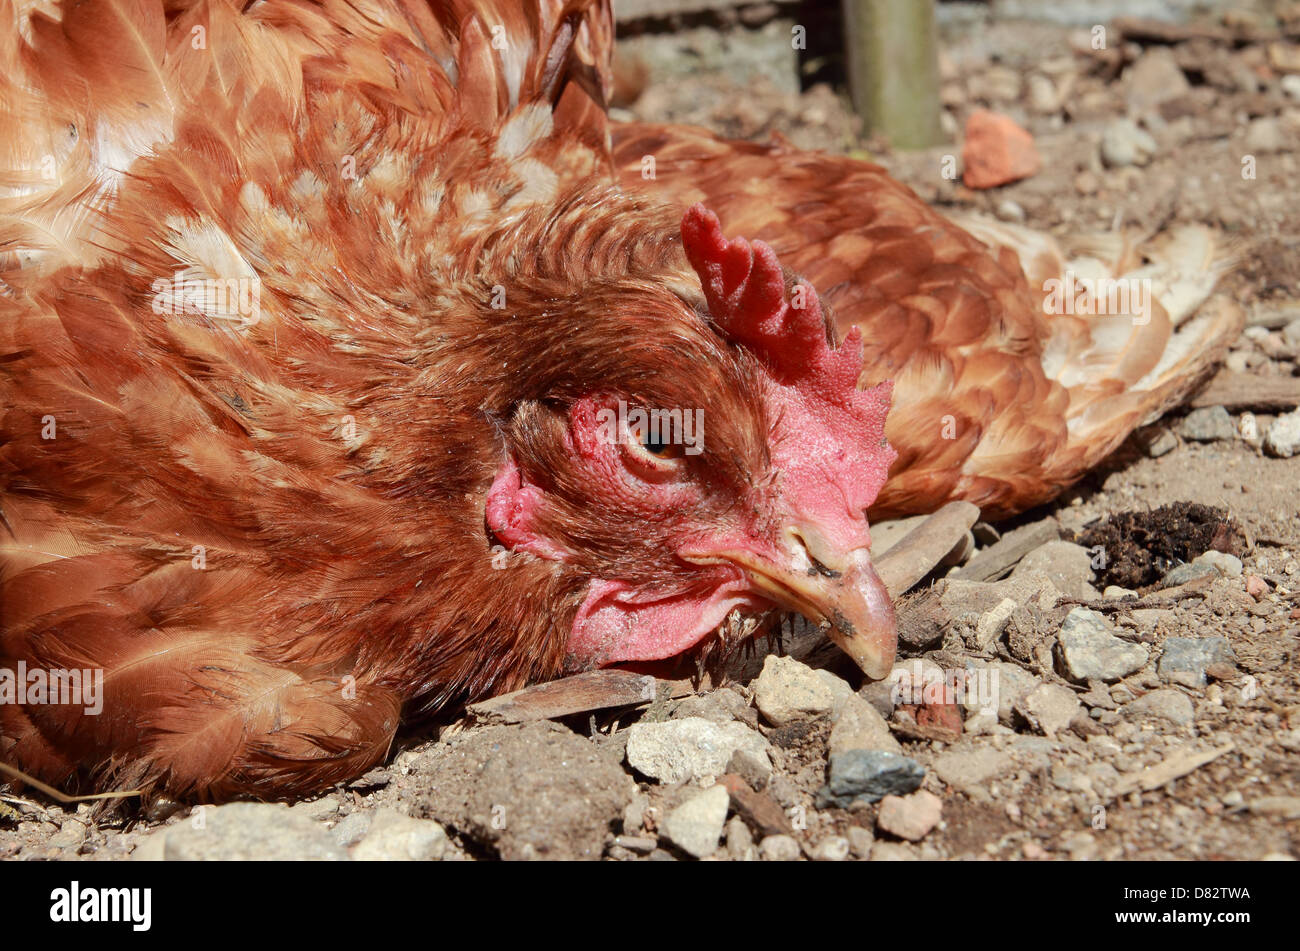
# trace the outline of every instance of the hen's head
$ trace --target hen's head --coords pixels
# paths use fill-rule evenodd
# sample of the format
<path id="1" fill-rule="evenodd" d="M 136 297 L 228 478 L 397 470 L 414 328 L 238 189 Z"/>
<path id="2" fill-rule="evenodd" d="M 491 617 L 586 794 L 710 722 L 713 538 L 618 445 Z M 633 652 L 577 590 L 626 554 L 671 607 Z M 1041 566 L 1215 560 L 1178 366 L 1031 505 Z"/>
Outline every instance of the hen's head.
<path id="1" fill-rule="evenodd" d="M 782 607 L 831 624 L 831 636 L 871 678 L 884 678 L 894 661 L 896 634 L 892 604 L 871 563 L 867 513 L 896 455 L 883 438 L 891 385 L 857 390 L 863 355 L 856 330 L 835 347 L 814 289 L 786 276 L 770 246 L 725 238 L 715 216 L 697 204 L 682 219 L 680 240 L 704 293 L 629 278 L 606 294 L 594 287 L 574 302 L 592 326 L 606 326 L 613 307 L 626 336 L 604 344 L 609 353 L 592 349 L 591 335 L 573 332 L 570 354 L 586 371 L 548 380 L 547 397 L 520 403 L 504 427 L 507 453 L 486 498 L 486 524 L 500 546 L 537 557 L 566 575 L 576 609 L 565 649 L 569 669 L 671 658 L 708 639 L 734 609 L 754 616 Z"/>

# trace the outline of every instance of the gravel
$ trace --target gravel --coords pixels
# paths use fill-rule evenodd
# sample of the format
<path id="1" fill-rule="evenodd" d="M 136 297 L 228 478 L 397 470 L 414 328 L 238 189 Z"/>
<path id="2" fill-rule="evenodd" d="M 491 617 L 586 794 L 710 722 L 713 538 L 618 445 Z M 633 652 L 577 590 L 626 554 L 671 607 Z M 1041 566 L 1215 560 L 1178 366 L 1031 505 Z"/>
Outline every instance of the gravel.
<path id="1" fill-rule="evenodd" d="M 890 752 L 851 750 L 828 757 L 827 784 L 818 793 L 818 804 L 845 807 L 861 802 L 870 803 L 877 802 L 887 795 L 904 795 L 918 788 L 925 777 L 925 768 L 909 757 Z"/>
<path id="2" fill-rule="evenodd" d="M 1165 640 L 1157 666 L 1157 672 L 1161 679 L 1192 688 L 1204 688 L 1207 683 L 1206 669 L 1214 664 L 1228 664 L 1235 667 L 1236 660 L 1228 639 L 1221 636 L 1204 637 L 1170 637 Z"/>
<path id="3" fill-rule="evenodd" d="M 1100 613 L 1077 606 L 1064 619 L 1058 638 L 1058 655 L 1063 672 L 1071 679 L 1083 684 L 1090 680 L 1115 681 L 1142 668 L 1150 655 L 1147 648 L 1116 637 L 1108 620 Z"/>
<path id="4" fill-rule="evenodd" d="M 831 716 L 836 696 L 827 682 L 809 667 L 791 658 L 769 655 L 765 660 L 762 672 L 754 684 L 754 694 L 757 707 L 767 721 L 775 726 L 785 726 L 793 723 Z"/>
<path id="5" fill-rule="evenodd" d="M 726 822 L 730 798 L 725 786 L 716 785 L 692 796 L 667 814 L 662 825 L 663 836 L 674 845 L 696 858 L 703 858 L 716 852 Z"/>
<path id="6" fill-rule="evenodd" d="M 1131 717 L 1151 717 L 1163 719 L 1179 726 L 1190 724 L 1194 718 L 1194 707 L 1191 700 L 1186 695 L 1175 689 L 1166 688 L 1152 691 L 1124 705 L 1122 712 Z"/>
<path id="7" fill-rule="evenodd" d="M 921 790 L 906 796 L 887 796 L 881 801 L 877 817 L 877 825 L 879 829 L 897 837 L 918 842 L 939 824 L 942 812 L 942 801 L 935 794 Z"/>
<path id="8" fill-rule="evenodd" d="M 767 755 L 768 742 L 760 735 L 737 721 L 718 723 L 698 717 L 686 717 L 659 722 L 639 722 L 627 728 L 627 762 L 642 775 L 666 783 L 693 781 L 708 781 L 727 772 L 734 755 L 744 752 L 750 764 L 739 767 L 753 773 L 772 772 Z"/>

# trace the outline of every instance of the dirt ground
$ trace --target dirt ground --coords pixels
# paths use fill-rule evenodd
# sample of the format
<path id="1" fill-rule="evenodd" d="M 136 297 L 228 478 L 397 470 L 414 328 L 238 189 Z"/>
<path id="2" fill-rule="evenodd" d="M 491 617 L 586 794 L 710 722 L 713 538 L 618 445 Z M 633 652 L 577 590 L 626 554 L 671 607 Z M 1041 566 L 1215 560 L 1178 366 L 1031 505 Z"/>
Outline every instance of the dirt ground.
<path id="1" fill-rule="evenodd" d="M 1188 501 L 1220 507 L 1242 528 L 1239 571 L 1205 576 L 1200 588 L 1168 599 L 1101 608 L 1119 642 L 1144 648 L 1147 659 L 1122 677 L 1081 682 L 1062 673 L 1059 649 L 1066 604 L 1019 614 L 992 643 L 972 648 L 970 630 L 955 623 L 927 648 L 902 650 L 946 670 L 1012 665 L 1037 684 L 1068 690 L 1080 704 L 1055 731 L 1017 709 L 977 726 L 972 713 L 960 734 L 918 728 L 919 713 L 894 706 L 888 717 L 893 740 L 925 772 L 918 789 L 938 797 L 938 822 L 925 820 L 928 803 L 911 792 L 900 807 L 924 832 L 886 815 L 882 803 L 835 804 L 823 796 L 836 713 L 825 709 L 778 725 L 756 708 L 757 683 L 738 683 L 697 696 L 552 723 L 477 726 L 461 722 L 406 742 L 389 765 L 312 803 L 266 808 L 304 823 L 302 837 L 266 842 L 268 858 L 310 854 L 312 830 L 353 856 L 370 818 L 387 810 L 445 829 L 447 840 L 423 855 L 448 859 L 575 857 L 635 860 L 778 858 L 967 859 L 1245 859 L 1300 858 L 1300 456 L 1278 459 L 1234 432 L 1208 439 L 1178 411 L 1124 446 L 1108 464 L 1054 504 L 997 527 L 1000 533 L 1054 518 L 1067 536 L 1111 514 Z M 796 95 L 760 83 L 742 88 L 720 76 L 649 87 L 626 111 L 642 120 L 699 122 L 727 134 L 762 139 L 775 130 L 802 146 L 868 153 L 941 209 L 984 211 L 1065 236 L 1121 226 L 1152 230 L 1177 222 L 1206 222 L 1238 240 L 1242 265 L 1223 287 L 1248 309 L 1251 325 L 1228 359 L 1232 369 L 1265 378 L 1300 377 L 1300 336 L 1282 332 L 1300 313 L 1300 80 L 1271 68 L 1266 44 L 1120 44 L 1105 55 L 1079 51 L 1079 30 L 996 22 L 946 41 L 942 67 L 946 125 L 955 134 L 978 105 L 1006 112 L 1032 131 L 1044 160 L 1041 173 L 1013 185 L 978 193 L 940 174 L 944 155 L 961 154 L 957 144 L 904 155 L 858 137 L 851 112 L 827 86 Z M 96 819 L 89 805 L 64 808 L 40 798 L 0 798 L 0 857 L 22 859 L 170 857 L 195 814 L 164 804 L 131 819 Z M 632 727 L 673 722 L 758 736 L 770 769 L 740 757 L 685 779 L 655 779 L 628 764 Z M 1158 667 L 1170 638 L 1226 637 L 1232 660 L 1212 666 L 1203 684 L 1168 679 Z M 1107 125 L 1132 115 L 1154 141 L 1149 163 L 1109 167 L 1100 156 Z M 1152 52 L 1175 61 L 1185 82 L 1162 89 L 1126 81 L 1126 70 Z M 747 792 L 719 817 L 703 797 L 722 772 L 743 775 Z M 1049 563 L 1061 587 L 1083 583 L 1081 601 L 1101 605 L 1101 582 Z M 863 688 L 842 666 L 833 693 Z M 697 827 L 717 848 L 691 846 Z M 1242 177 L 1245 156 L 1255 157 L 1256 177 Z M 1266 432 L 1273 415 L 1258 412 L 1255 425 Z"/>

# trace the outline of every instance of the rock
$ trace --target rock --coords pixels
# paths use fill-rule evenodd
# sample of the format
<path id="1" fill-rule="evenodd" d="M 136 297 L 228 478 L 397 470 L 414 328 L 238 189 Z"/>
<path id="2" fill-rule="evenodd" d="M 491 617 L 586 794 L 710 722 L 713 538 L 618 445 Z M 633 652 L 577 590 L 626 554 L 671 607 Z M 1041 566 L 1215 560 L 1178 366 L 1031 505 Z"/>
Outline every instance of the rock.
<path id="1" fill-rule="evenodd" d="M 849 698 L 854 695 L 853 689 L 846 681 L 829 671 L 815 668 L 814 673 L 830 690 L 832 695 L 832 702 L 830 712 L 830 716 L 833 721 L 839 718 Z"/>
<path id="2" fill-rule="evenodd" d="M 842 753 L 831 754 L 828 758 L 827 783 L 818 793 L 817 802 L 846 808 L 856 802 L 874 803 L 889 795 L 904 795 L 917 789 L 924 778 L 925 769 L 911 758 L 894 753 L 879 751 L 850 750 Z"/>
<path id="3" fill-rule="evenodd" d="M 1032 73 L 1028 78 L 1028 98 L 1030 109 L 1039 114 L 1049 114 L 1057 112 L 1060 108 L 1060 99 L 1055 84 L 1051 78 L 1040 73 Z"/>
<path id="4" fill-rule="evenodd" d="M 1028 693 L 1016 705 L 1015 709 L 1033 728 L 1048 736 L 1052 736 L 1067 729 L 1076 714 L 1082 707 L 1075 693 L 1066 687 L 1054 684 L 1040 684 Z"/>
<path id="5" fill-rule="evenodd" d="M 668 813 L 661 825 L 662 836 L 681 849 L 696 858 L 704 858 L 716 851 L 726 821 L 730 800 L 729 793 L 723 785 L 716 785 L 692 796 Z"/>
<path id="6" fill-rule="evenodd" d="M 830 734 L 828 751 L 832 754 L 854 750 L 875 750 L 902 754 L 901 744 L 893 737 L 885 719 L 877 709 L 857 695 L 852 695 L 846 703 Z"/>
<path id="7" fill-rule="evenodd" d="M 849 842 L 852 854 L 859 859 L 865 859 L 869 857 L 874 843 L 874 836 L 870 829 L 861 826 L 853 825 L 846 830 L 846 836 Z"/>
<path id="8" fill-rule="evenodd" d="M 736 774 L 752 787 L 759 790 L 765 789 L 772 777 L 773 767 L 766 751 L 742 746 L 733 753 L 727 764 L 726 773 Z"/>
<path id="9" fill-rule="evenodd" d="M 1283 458 L 1290 458 L 1300 452 L 1300 408 L 1290 413 L 1280 415 L 1271 423 L 1266 433 L 1264 443 L 1265 448 L 1270 454 Z"/>
<path id="10" fill-rule="evenodd" d="M 1270 591 L 1268 582 L 1256 575 L 1252 574 L 1246 578 L 1245 587 L 1248 594 L 1257 601 L 1261 600 Z"/>
<path id="11" fill-rule="evenodd" d="M 1225 407 L 1219 405 L 1191 410 L 1179 425 L 1179 431 L 1183 438 L 1198 442 L 1231 441 L 1236 435 L 1236 429 L 1232 418 Z"/>
<path id="12" fill-rule="evenodd" d="M 902 843 L 878 842 L 872 848 L 870 861 L 915 861 L 919 858 L 912 849 Z"/>
<path id="13" fill-rule="evenodd" d="M 713 693 L 688 696 L 679 701 L 670 714 L 670 718 L 674 720 L 693 718 L 700 718 L 716 724 L 725 724 L 737 719 L 720 701 Z"/>
<path id="14" fill-rule="evenodd" d="M 1003 661 L 997 661 L 986 665 L 990 677 L 994 678 L 992 687 L 998 703 L 997 712 L 998 721 L 1007 725 L 1012 724 L 1014 707 L 1029 693 L 1040 685 L 1040 680 L 1035 676 L 1016 664 Z"/>
<path id="15" fill-rule="evenodd" d="M 764 861 L 797 861 L 801 856 L 801 852 L 798 842 L 790 835 L 781 834 L 766 836 L 759 845 L 759 852 Z"/>
<path id="16" fill-rule="evenodd" d="M 843 861 L 849 858 L 851 849 L 848 838 L 841 836 L 830 836 L 820 841 L 812 850 L 810 857 L 815 861 Z"/>
<path id="17" fill-rule="evenodd" d="M 738 815 L 729 820 L 726 826 L 726 847 L 728 855 L 733 861 L 749 861 L 756 860 L 758 856 L 757 848 L 747 824 Z"/>
<path id="18" fill-rule="evenodd" d="M 1101 144 L 1101 159 L 1108 167 L 1115 168 L 1147 165 L 1158 150 L 1158 146 L 1154 138 L 1130 119 L 1120 118 L 1108 123 L 1103 133 Z"/>
<path id="19" fill-rule="evenodd" d="M 1251 154 L 1266 154 L 1284 151 L 1288 146 L 1288 137 L 1280 118 L 1273 116 L 1255 118 L 1248 125 L 1244 143 L 1246 151 Z"/>
<path id="20" fill-rule="evenodd" d="M 986 748 L 966 751 L 949 751 L 940 755 L 934 762 L 934 771 L 947 785 L 960 789 L 981 786 L 990 780 L 1015 769 L 1015 762 L 1007 753 Z"/>
<path id="21" fill-rule="evenodd" d="M 1199 638 L 1181 637 L 1166 638 L 1157 667 L 1157 673 L 1162 679 L 1192 688 L 1201 688 L 1207 685 L 1207 668 L 1215 664 L 1235 664 L 1235 656 L 1227 639 L 1221 636 L 1212 636 Z"/>
<path id="22" fill-rule="evenodd" d="M 602 746 L 556 723 L 544 721 L 527 724 L 476 728 L 441 741 L 427 757 L 428 785 L 422 792 L 429 815 L 507 860 L 556 859 L 599 859 L 603 856 L 607 832 L 621 817 L 636 788 L 620 763 L 621 753 L 614 745 Z"/>
<path id="23" fill-rule="evenodd" d="M 756 706 L 769 723 L 777 727 L 830 716 L 835 700 L 832 690 L 815 671 L 792 658 L 767 655 L 762 672 L 753 684 Z"/>
<path id="24" fill-rule="evenodd" d="M 976 624 L 976 648 L 982 651 L 987 651 L 1002 633 L 1015 610 L 1019 607 L 1016 601 L 1010 598 L 1004 598 L 995 607 L 981 615 Z"/>
<path id="25" fill-rule="evenodd" d="M 967 120 L 963 150 L 963 182 L 968 188 L 979 189 L 991 188 L 1032 176 L 1041 169 L 1041 159 L 1031 134 L 1019 126 L 1008 116 L 977 108 Z"/>
<path id="26" fill-rule="evenodd" d="M 743 749 L 755 761 L 754 768 L 762 772 L 762 764 L 766 762 L 766 775 L 770 777 L 771 765 L 767 755 L 768 742 L 759 734 L 739 722 L 716 723 L 696 716 L 657 722 L 638 722 L 628 728 L 626 755 L 628 763 L 641 774 L 664 783 L 707 781 L 728 771 L 733 756 Z"/>
<path id="27" fill-rule="evenodd" d="M 1293 99 L 1300 101 L 1300 75 L 1292 74 L 1284 76 L 1280 79 L 1279 85 L 1284 94 Z"/>
<path id="28" fill-rule="evenodd" d="M 1300 318 L 1289 322 L 1281 331 L 1284 343 L 1289 347 L 1293 349 L 1300 348 Z"/>
<path id="29" fill-rule="evenodd" d="M 1062 595 L 1082 600 L 1094 598 L 1097 594 L 1090 583 L 1094 576 L 1092 564 L 1093 554 L 1090 550 L 1071 542 L 1060 540 L 1049 542 L 1028 553 L 1013 570 L 1012 577 L 1019 577 L 1032 572 L 1040 572 L 1048 577 Z"/>
<path id="30" fill-rule="evenodd" d="M 1126 641 L 1112 634 L 1113 629 L 1105 617 L 1097 612 L 1077 606 L 1064 619 L 1057 641 L 1059 665 L 1066 676 L 1079 683 L 1097 680 L 1108 682 L 1115 681 L 1143 667 L 1150 655 L 1146 647 Z"/>
<path id="31" fill-rule="evenodd" d="M 1128 716 L 1161 718 L 1178 725 L 1188 725 L 1194 720 L 1194 707 L 1190 698 L 1176 690 L 1167 688 L 1152 691 L 1124 705 L 1122 712 Z"/>
<path id="32" fill-rule="evenodd" d="M 1157 458 L 1166 454 L 1176 448 L 1178 444 L 1177 437 L 1169 429 L 1161 429 L 1146 445 L 1146 453 L 1153 458 Z"/>
<path id="33" fill-rule="evenodd" d="M 1212 550 L 1203 553 L 1188 563 L 1177 566 L 1166 573 L 1163 580 L 1168 587 L 1184 584 L 1197 578 L 1215 574 L 1231 577 L 1241 577 L 1243 573 L 1243 564 L 1236 556 Z"/>
<path id="34" fill-rule="evenodd" d="M 1027 215 L 1023 207 L 1016 202 L 1009 199 L 1005 199 L 999 203 L 995 209 L 995 216 L 1001 220 L 1016 223 L 1023 223 L 1026 219 Z"/>
<path id="35" fill-rule="evenodd" d="M 191 818 L 151 833 L 136 849 L 172 861 L 216 860 L 221 861 L 264 860 L 347 860 L 349 856 L 322 823 L 279 804 L 231 803 L 226 805 L 197 807 Z M 161 850 L 153 843 L 162 842 Z"/>
<path id="36" fill-rule="evenodd" d="M 1192 87 L 1180 68 L 1172 51 L 1167 47 L 1155 46 L 1150 48 L 1124 71 L 1122 79 L 1127 103 L 1131 112 L 1141 114 L 1189 93 Z"/>
<path id="37" fill-rule="evenodd" d="M 903 797 L 889 795 L 881 801 L 877 817 L 877 825 L 882 830 L 903 839 L 917 842 L 930 832 L 940 821 L 942 809 L 942 801 L 932 793 L 922 790 Z"/>
<path id="38" fill-rule="evenodd" d="M 364 836 L 351 850 L 351 857 L 356 860 L 435 861 L 443 858 L 448 846 L 448 839 L 442 827 L 434 820 L 413 818 L 386 807 L 380 807 L 375 813 Z"/>
<path id="39" fill-rule="evenodd" d="M 872 706 L 886 719 L 892 715 L 896 703 L 895 698 L 895 685 L 888 679 L 875 681 L 866 684 L 859 690 L 858 695 Z"/>
<path id="40" fill-rule="evenodd" d="M 1121 600 L 1125 598 L 1133 597 L 1137 597 L 1137 592 L 1133 590 L 1116 585 L 1107 585 L 1103 592 L 1103 597 L 1108 600 Z"/>

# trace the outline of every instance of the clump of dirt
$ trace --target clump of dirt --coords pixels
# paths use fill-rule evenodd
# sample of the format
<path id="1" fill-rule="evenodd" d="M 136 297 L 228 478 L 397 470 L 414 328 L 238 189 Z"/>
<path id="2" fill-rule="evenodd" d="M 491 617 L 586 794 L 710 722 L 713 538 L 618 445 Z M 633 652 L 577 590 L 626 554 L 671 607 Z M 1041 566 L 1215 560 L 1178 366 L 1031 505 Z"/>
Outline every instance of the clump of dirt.
<path id="1" fill-rule="evenodd" d="M 1103 583 L 1134 589 L 1154 584 L 1171 568 L 1212 550 L 1238 555 L 1243 549 L 1244 537 L 1236 521 L 1223 509 L 1198 503 L 1178 502 L 1147 511 L 1125 511 L 1111 516 L 1079 533 L 1076 540 L 1086 548 L 1100 547 L 1107 554 L 1103 565 L 1097 569 Z"/>

